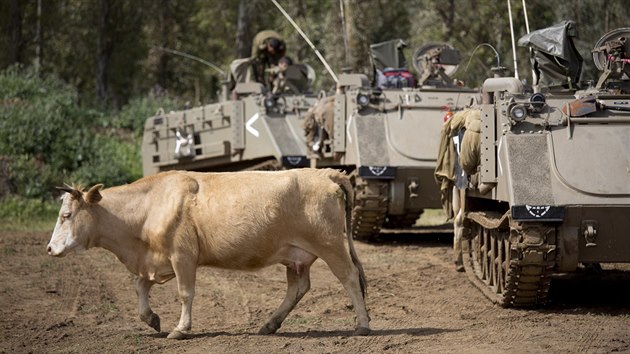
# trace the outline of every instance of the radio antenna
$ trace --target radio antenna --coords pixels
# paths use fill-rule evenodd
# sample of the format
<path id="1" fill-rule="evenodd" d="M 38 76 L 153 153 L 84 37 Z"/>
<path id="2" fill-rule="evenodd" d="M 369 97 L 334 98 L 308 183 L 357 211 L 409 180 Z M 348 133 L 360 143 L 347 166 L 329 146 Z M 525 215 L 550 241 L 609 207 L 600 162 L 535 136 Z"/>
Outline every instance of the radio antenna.
<path id="1" fill-rule="evenodd" d="M 527 11 L 526 0 L 522 0 L 523 9 L 525 21 L 527 35 L 528 33 L 529 35 L 530 31 L 528 17 Z"/>
<path id="2" fill-rule="evenodd" d="M 205 60 L 190 54 L 171 49 L 163 47 L 157 46 L 153 46 L 153 48 L 172 54 L 181 56 L 201 63 L 206 65 L 218 72 L 225 77 L 226 76 L 226 72 L 214 64 Z"/>
<path id="3" fill-rule="evenodd" d="M 511 35 L 512 47 L 513 54 L 514 74 L 515 79 L 519 79 L 517 63 L 516 50 L 514 35 L 514 31 L 512 15 L 511 8 L 511 1 L 507 0 L 509 18 Z"/>
<path id="4" fill-rule="evenodd" d="M 530 29 L 529 24 L 527 10 L 526 0 L 522 0 L 524 19 L 525 17 L 526 33 L 528 34 L 530 33 Z M 532 65 L 532 71 L 531 69 L 532 77 L 532 85 L 536 85 L 537 83 L 537 75 Z M 530 57 L 533 57 L 533 50 L 530 46 L 529 50 L 530 54 Z M 536 89 L 537 85 L 535 88 Z"/>
<path id="5" fill-rule="evenodd" d="M 330 75 L 336 83 L 338 83 L 338 79 L 336 75 L 330 66 L 321 54 L 306 35 L 289 15 L 276 0 L 271 0 L 274 4 L 294 27 L 302 37 L 309 45 L 323 64 Z"/>

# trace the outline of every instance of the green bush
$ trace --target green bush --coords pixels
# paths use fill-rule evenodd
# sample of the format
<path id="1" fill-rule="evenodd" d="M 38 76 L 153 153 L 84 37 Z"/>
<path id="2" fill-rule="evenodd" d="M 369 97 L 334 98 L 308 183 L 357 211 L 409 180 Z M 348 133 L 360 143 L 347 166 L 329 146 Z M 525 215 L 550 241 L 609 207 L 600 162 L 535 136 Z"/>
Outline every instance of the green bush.
<path id="1" fill-rule="evenodd" d="M 20 70 L 17 66 L 0 73 L 0 96 L 2 100 L 0 107 L 0 154 L 9 156 L 26 155 L 34 156 L 45 161 L 49 161 L 53 155 L 59 152 L 52 149 L 52 144 L 56 141 L 65 140 L 72 137 L 73 130 L 82 127 L 79 113 L 74 102 L 76 96 L 74 91 L 54 77 L 41 78 L 28 70 Z"/>
<path id="2" fill-rule="evenodd" d="M 92 144 L 92 151 L 86 162 L 70 174 L 70 182 L 88 186 L 98 183 L 102 183 L 107 187 L 118 185 L 130 182 L 142 177 L 141 158 L 137 144 L 133 143 L 123 142 L 113 136 L 100 135 L 96 135 Z"/>
<path id="3" fill-rule="evenodd" d="M 134 181 L 142 176 L 140 146 L 145 118 L 155 115 L 158 109 L 170 110 L 179 106 L 177 101 L 167 97 L 149 97 L 135 99 L 118 112 L 105 112 L 89 107 L 81 107 L 77 102 L 77 95 L 74 89 L 54 76 L 41 76 L 28 69 L 16 66 L 0 72 L 0 156 L 9 161 L 9 187 L 0 190 L 10 190 L 21 197 L 45 200 L 53 195 L 54 187 L 63 183 L 74 183 L 90 186 L 97 183 L 113 186 Z"/>
<path id="4" fill-rule="evenodd" d="M 43 201 L 39 199 L 31 199 L 15 196 L 3 198 L 0 202 L 0 230 L 52 230 L 59 211 L 60 205 L 59 201 L 53 200 L 49 200 Z"/>
<path id="5" fill-rule="evenodd" d="M 167 97 L 145 97 L 132 100 L 110 119 L 112 120 L 114 128 L 131 130 L 136 138 L 141 138 L 143 132 L 145 120 L 149 117 L 154 116 L 160 107 L 167 112 L 171 110 L 179 109 L 181 105 L 177 100 Z"/>
<path id="6" fill-rule="evenodd" d="M 0 106 L 0 156 L 9 157 L 12 185 L 16 186 L 18 194 L 27 197 L 45 198 L 54 184 L 60 182 L 66 172 L 74 170 L 80 165 L 91 140 L 89 132 L 89 117 L 80 110 L 76 103 L 76 95 L 73 89 L 54 77 L 50 76 L 40 77 L 29 70 L 13 67 L 0 73 L 0 96 L 2 100 Z"/>
<path id="7" fill-rule="evenodd" d="M 52 170 L 50 166 L 43 163 L 27 155 L 21 155 L 12 157 L 11 166 L 11 175 L 12 185 L 16 187 L 16 194 L 28 198 L 33 198 L 46 199 L 51 193 L 57 179 L 56 173 Z"/>

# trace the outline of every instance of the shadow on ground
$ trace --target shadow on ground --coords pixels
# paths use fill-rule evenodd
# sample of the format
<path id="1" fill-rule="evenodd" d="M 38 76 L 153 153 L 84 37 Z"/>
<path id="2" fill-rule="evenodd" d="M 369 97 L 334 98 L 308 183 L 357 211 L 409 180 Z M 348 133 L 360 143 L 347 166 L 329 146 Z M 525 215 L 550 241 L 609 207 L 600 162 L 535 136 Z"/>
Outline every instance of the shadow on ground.
<path id="1" fill-rule="evenodd" d="M 403 328 L 401 329 L 372 330 L 368 337 L 405 335 L 416 336 L 426 336 L 449 332 L 455 332 L 460 330 L 452 329 L 430 328 Z M 321 338 L 344 337 L 353 337 L 353 331 L 349 330 L 347 331 L 313 331 L 291 332 L 280 332 L 266 336 L 272 336 L 292 338 Z M 194 333 L 187 336 L 186 339 L 205 338 L 209 338 L 221 336 L 236 337 L 246 335 L 259 335 L 255 333 L 232 333 L 221 331 L 223 332 Z M 166 338 L 168 333 L 163 332 L 146 335 L 155 338 Z"/>

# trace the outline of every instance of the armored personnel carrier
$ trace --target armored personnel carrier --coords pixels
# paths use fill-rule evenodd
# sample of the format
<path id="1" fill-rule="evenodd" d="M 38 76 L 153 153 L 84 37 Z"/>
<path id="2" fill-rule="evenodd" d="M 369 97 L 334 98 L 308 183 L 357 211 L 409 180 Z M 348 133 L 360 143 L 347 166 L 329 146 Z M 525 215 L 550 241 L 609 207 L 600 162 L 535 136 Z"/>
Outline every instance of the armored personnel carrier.
<path id="1" fill-rule="evenodd" d="M 582 60 L 574 46 L 575 26 L 574 22 L 562 22 L 556 26 L 533 32 L 521 39 L 518 44 L 529 46 L 533 51 L 535 77 L 533 90 L 528 90 L 515 78 L 492 78 L 485 81 L 482 92 L 483 98 L 477 114 L 470 114 L 459 127 L 473 127 L 478 119 L 477 129 L 455 129 L 451 137 L 461 142 L 456 168 L 449 181 L 455 186 L 452 199 L 455 215 L 455 253 L 459 254 L 460 241 L 463 266 L 468 276 L 490 299 L 505 307 L 535 306 L 545 303 L 553 275 L 613 263 L 630 262 L 630 147 L 630 31 L 629 27 L 606 33 L 595 45 L 593 56 L 596 66 L 603 72 L 596 85 L 578 86 Z M 449 182 L 442 174 L 442 182 Z"/>
<path id="2" fill-rule="evenodd" d="M 408 71 L 403 51 L 405 44 L 401 39 L 371 45 L 371 52 L 374 74 L 372 82 L 363 74 L 340 74 L 337 94 L 322 99 L 307 120 L 306 131 L 312 167 L 339 167 L 352 173 L 356 189 L 355 206 L 353 212 L 353 232 L 355 238 L 366 240 L 376 237 L 384 224 L 389 228 L 408 227 L 414 224 L 424 208 L 440 208 L 440 196 L 433 177 L 440 131 L 445 115 L 469 105 L 475 91 L 462 87 L 449 76 L 457 69 L 460 54 L 447 44 L 433 43 L 422 47 L 413 55 L 413 63 L 419 75 L 419 81 Z"/>
<path id="3" fill-rule="evenodd" d="M 257 82 L 244 82 L 236 83 L 231 96 L 225 93 L 219 102 L 174 112 L 160 112 L 146 120 L 142 143 L 143 173 L 149 175 L 162 171 L 176 169 L 200 171 L 235 171 L 249 169 L 276 169 L 308 166 L 306 143 L 302 131 L 302 123 L 304 115 L 311 106 L 317 102 L 317 97 L 310 92 L 310 85 L 314 77 L 314 72 L 310 67 L 303 65 L 294 65 L 287 68 L 283 78 L 284 89 L 276 90 L 272 92 Z"/>

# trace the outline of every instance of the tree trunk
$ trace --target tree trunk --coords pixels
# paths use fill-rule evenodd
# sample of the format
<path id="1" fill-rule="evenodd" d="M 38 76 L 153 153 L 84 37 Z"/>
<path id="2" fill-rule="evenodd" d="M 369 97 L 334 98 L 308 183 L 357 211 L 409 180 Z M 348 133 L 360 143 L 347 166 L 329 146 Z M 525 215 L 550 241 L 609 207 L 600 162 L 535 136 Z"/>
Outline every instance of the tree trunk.
<path id="1" fill-rule="evenodd" d="M 348 51 L 348 57 L 345 62 L 349 63 L 349 72 L 360 73 L 362 68 L 361 66 L 360 59 L 355 56 L 354 53 L 361 53 L 362 43 L 357 32 L 357 23 L 356 25 L 357 17 L 354 15 L 355 11 L 355 7 L 358 6 L 356 2 L 351 0 L 343 0 L 344 4 L 345 22 L 345 33 L 347 37 Z M 348 68 L 343 68 L 347 70 Z"/>
<path id="2" fill-rule="evenodd" d="M 454 24 L 455 14 L 455 0 L 447 0 L 443 7 L 438 8 L 438 13 L 441 19 L 443 24 L 446 29 L 443 34 L 442 39 L 445 42 L 449 42 L 453 37 L 453 33 L 455 22 Z"/>
<path id="3" fill-rule="evenodd" d="M 350 55 L 348 39 L 348 35 L 349 29 L 348 24 L 346 20 L 346 11 L 344 1 L 346 0 L 339 0 L 340 10 L 340 14 L 342 35 L 344 47 L 344 66 L 342 69 L 343 72 L 350 71 Z"/>
<path id="4" fill-rule="evenodd" d="M 36 26 L 35 43 L 36 46 L 35 51 L 35 58 L 33 64 L 35 71 L 39 73 L 41 68 L 42 63 L 43 49 L 43 45 L 41 25 L 42 5 L 42 0 L 37 0 Z"/>
<path id="5" fill-rule="evenodd" d="M 170 23 L 171 25 L 170 18 L 168 14 L 170 8 L 168 4 L 168 0 L 163 0 L 159 2 L 158 17 L 159 17 L 158 32 L 159 30 L 158 41 L 160 46 L 166 48 L 170 48 L 170 44 L 168 30 Z M 157 90 L 160 95 L 164 93 L 168 86 L 168 74 L 169 56 L 165 51 L 160 51 L 157 66 L 157 82 L 159 87 Z"/>
<path id="6" fill-rule="evenodd" d="M 248 38 L 252 36 L 248 34 L 250 31 L 247 10 L 247 0 L 240 0 L 239 3 L 237 19 L 237 27 L 235 48 L 236 50 L 235 54 L 237 58 L 242 58 L 249 57 L 251 53 L 251 42 Z"/>
<path id="7" fill-rule="evenodd" d="M 109 26 L 111 11 L 111 0 L 101 0 L 100 6 L 101 5 L 98 22 L 97 47 L 97 73 L 96 77 L 97 95 L 100 100 L 105 101 L 108 96 L 108 76 L 109 64 L 113 48 L 113 44 L 110 38 L 109 30 Z"/>
<path id="8" fill-rule="evenodd" d="M 10 46 L 9 47 L 9 59 L 10 63 L 23 63 L 23 58 L 24 44 L 22 27 L 23 11 L 21 0 L 10 0 L 9 6 L 10 14 L 10 20 L 8 26 Z"/>

